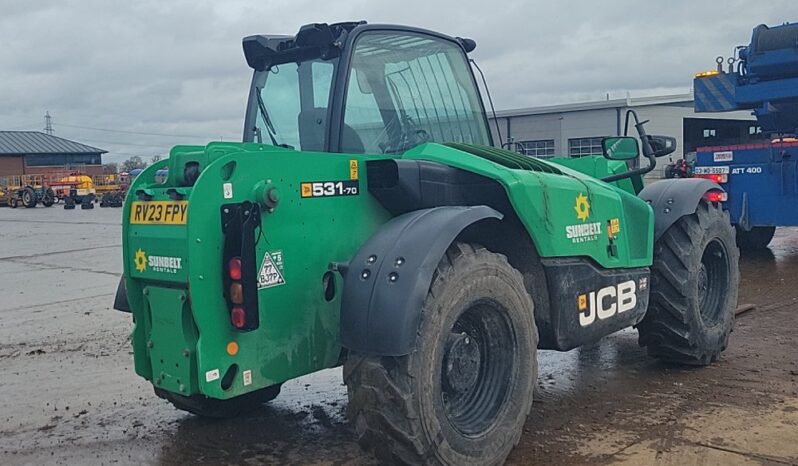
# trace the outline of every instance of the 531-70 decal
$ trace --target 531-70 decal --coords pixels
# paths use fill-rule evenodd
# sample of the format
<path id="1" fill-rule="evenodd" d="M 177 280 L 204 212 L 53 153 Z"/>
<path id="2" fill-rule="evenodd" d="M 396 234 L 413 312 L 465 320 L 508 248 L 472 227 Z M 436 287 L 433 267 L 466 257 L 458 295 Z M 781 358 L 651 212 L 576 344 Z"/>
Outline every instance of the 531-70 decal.
<path id="1" fill-rule="evenodd" d="M 308 182 L 302 182 L 300 185 L 300 194 L 302 198 L 329 197 L 359 195 L 359 180 L 346 180 L 344 181 L 330 181 Z"/>

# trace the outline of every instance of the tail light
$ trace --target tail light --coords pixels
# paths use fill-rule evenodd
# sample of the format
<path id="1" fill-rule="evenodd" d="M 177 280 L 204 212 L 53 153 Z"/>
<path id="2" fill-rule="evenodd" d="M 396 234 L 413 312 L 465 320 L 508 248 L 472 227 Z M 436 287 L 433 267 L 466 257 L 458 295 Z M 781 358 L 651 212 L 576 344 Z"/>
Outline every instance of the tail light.
<path id="1" fill-rule="evenodd" d="M 231 314 L 231 322 L 235 328 L 239 329 L 243 329 L 246 325 L 246 314 L 243 308 L 239 306 L 235 306 L 231 311 L 230 316 Z"/>
<path id="2" fill-rule="evenodd" d="M 241 257 L 233 257 L 228 263 L 228 270 L 229 276 L 231 280 L 239 281 L 242 277 L 241 264 Z"/>
<path id="3" fill-rule="evenodd" d="M 696 177 L 701 178 L 707 179 L 714 182 L 718 184 L 727 183 L 728 181 L 728 174 L 697 174 Z"/>
<path id="4" fill-rule="evenodd" d="M 224 235 L 223 263 L 225 267 L 223 278 L 226 299 L 231 324 L 236 329 L 242 331 L 249 331 L 259 328 L 259 311 L 257 269 L 255 245 L 256 241 L 256 232 L 260 227 L 260 209 L 258 205 L 247 201 L 240 203 L 226 204 L 221 207 L 222 228 Z"/>
<path id="5" fill-rule="evenodd" d="M 229 296 L 230 300 L 233 304 L 242 305 L 243 303 L 243 286 L 239 282 L 235 282 L 230 284 L 229 291 Z"/>
<path id="6" fill-rule="evenodd" d="M 718 203 L 719 202 L 724 202 L 728 200 L 728 194 L 725 192 L 715 190 L 717 191 L 710 191 L 704 194 L 704 199 L 710 202 Z"/>

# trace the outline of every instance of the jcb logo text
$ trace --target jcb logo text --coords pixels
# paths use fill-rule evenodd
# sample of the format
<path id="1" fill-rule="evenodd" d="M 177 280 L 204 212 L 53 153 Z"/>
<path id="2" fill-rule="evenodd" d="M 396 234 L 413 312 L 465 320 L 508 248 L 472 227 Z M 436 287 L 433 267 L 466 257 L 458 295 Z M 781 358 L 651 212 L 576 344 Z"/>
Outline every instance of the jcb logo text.
<path id="1" fill-rule="evenodd" d="M 635 308 L 637 303 L 636 290 L 636 281 L 630 280 L 617 285 L 605 287 L 598 290 L 583 294 L 578 296 L 579 321 L 582 328 L 592 324 L 596 319 L 603 320 L 613 316 L 617 313 L 621 313 Z"/>

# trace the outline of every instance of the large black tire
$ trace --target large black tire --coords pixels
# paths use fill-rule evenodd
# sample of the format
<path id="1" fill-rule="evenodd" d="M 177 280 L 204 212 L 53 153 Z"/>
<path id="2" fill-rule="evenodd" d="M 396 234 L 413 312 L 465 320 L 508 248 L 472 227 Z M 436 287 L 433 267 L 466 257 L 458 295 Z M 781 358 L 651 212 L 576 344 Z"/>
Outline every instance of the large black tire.
<path id="1" fill-rule="evenodd" d="M 651 356 L 677 363 L 692 365 L 707 365 L 716 360 L 727 346 L 729 335 L 733 327 L 739 280 L 739 252 L 736 245 L 734 228 L 730 224 L 728 212 L 724 212 L 719 205 L 702 201 L 694 214 L 684 216 L 669 228 L 655 244 L 653 264 L 651 270 L 650 304 L 644 319 L 638 326 L 640 345 L 646 347 Z"/>
<path id="2" fill-rule="evenodd" d="M 23 206 L 27 208 L 32 208 L 36 207 L 37 203 L 37 198 L 36 193 L 34 189 L 30 187 L 27 187 L 21 190 L 21 198 Z"/>
<path id="3" fill-rule="evenodd" d="M 237 417 L 245 411 L 274 399 L 279 395 L 282 384 L 278 384 L 228 400 L 221 400 L 207 397 L 203 395 L 184 396 L 155 387 L 154 388 L 156 395 L 168 401 L 178 409 L 203 417 L 224 419 Z"/>
<path id="4" fill-rule="evenodd" d="M 521 274 L 508 263 L 506 257 L 466 243 L 455 243 L 448 251 L 437 267 L 422 310 L 422 316 L 414 352 L 402 357 L 382 357 L 350 353 L 344 365 L 344 375 L 349 397 L 348 413 L 362 447 L 373 452 L 382 463 L 464 465 L 501 464 L 519 440 L 530 409 L 537 376 L 537 350 L 538 336 L 533 314 L 533 302 L 525 288 Z"/>
<path id="5" fill-rule="evenodd" d="M 774 235 L 776 227 L 774 225 L 769 227 L 753 227 L 750 231 L 746 231 L 736 226 L 737 242 L 738 247 L 742 250 L 760 250 L 766 248 L 772 239 Z"/>
<path id="6" fill-rule="evenodd" d="M 50 188 L 47 188 L 44 193 L 42 200 L 42 204 L 46 207 L 51 207 L 55 202 L 55 195 L 54 191 Z"/>
<path id="7" fill-rule="evenodd" d="M 14 209 L 18 207 L 18 201 L 15 194 L 12 194 L 11 198 L 10 198 L 8 203 L 10 208 L 12 208 Z"/>

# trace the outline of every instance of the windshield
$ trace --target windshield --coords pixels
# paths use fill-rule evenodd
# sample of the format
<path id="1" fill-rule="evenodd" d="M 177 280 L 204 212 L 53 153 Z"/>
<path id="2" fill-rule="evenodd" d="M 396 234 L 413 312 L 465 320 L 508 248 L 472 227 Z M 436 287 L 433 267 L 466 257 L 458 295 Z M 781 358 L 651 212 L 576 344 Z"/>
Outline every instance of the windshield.
<path id="1" fill-rule="evenodd" d="M 256 98 L 251 110 L 255 113 L 254 142 L 286 146 L 300 150 L 323 150 L 325 141 L 327 110 L 332 83 L 333 71 L 337 61 L 312 60 L 299 63 L 287 63 L 273 66 L 267 70 L 256 72 L 254 79 Z"/>
<path id="2" fill-rule="evenodd" d="M 400 154 L 420 144 L 428 142 L 445 143 L 449 142 L 491 145 L 485 114 L 465 53 L 457 43 L 431 35 L 406 31 L 367 31 L 356 37 L 345 81 L 346 90 L 343 106 L 328 113 L 334 74 L 340 59 L 312 59 L 275 65 L 255 73 L 245 138 L 250 141 L 308 151 L 329 151 L 356 154 Z M 339 141 L 326 141 L 332 125 L 328 118 L 342 118 Z"/>
<path id="3" fill-rule="evenodd" d="M 347 92 L 341 151 L 349 153 L 401 153 L 423 142 L 452 142 L 490 145 L 485 118 L 465 55 L 460 47 L 450 41 L 431 36 L 406 32 L 369 32 L 362 35 L 356 42 Z"/>

